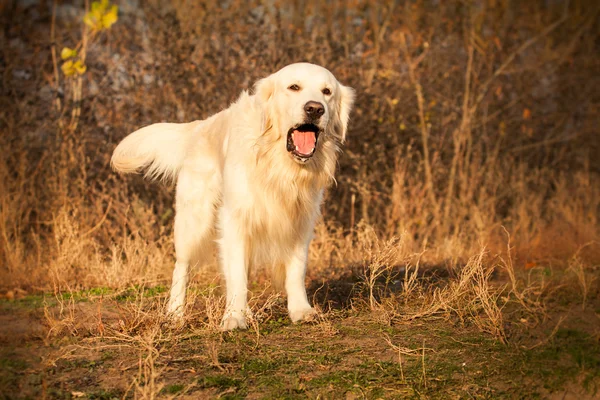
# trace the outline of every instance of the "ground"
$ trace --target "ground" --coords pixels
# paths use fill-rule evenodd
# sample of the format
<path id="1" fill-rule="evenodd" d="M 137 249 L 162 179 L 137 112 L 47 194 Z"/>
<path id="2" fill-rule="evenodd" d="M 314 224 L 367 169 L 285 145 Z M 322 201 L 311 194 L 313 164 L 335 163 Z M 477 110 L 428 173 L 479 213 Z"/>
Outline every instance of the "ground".
<path id="1" fill-rule="evenodd" d="M 600 396 L 600 302 L 595 298 L 583 308 L 576 292 L 556 290 L 555 299 L 546 303 L 545 311 L 537 315 L 527 313 L 510 299 L 503 308 L 506 342 L 480 330 L 473 322 L 448 311 L 410 320 L 391 314 L 381 298 L 373 310 L 358 284 L 347 284 L 355 289 L 341 294 L 339 288 L 328 287 L 327 294 L 312 296 L 322 310 L 321 318 L 311 323 L 292 324 L 286 316 L 284 298 L 267 290 L 253 296 L 257 319 L 248 330 L 223 333 L 218 331 L 219 288 L 197 284 L 193 289 L 189 316 L 182 325 L 175 325 L 161 316 L 167 292 L 166 287 L 134 288 L 118 292 L 102 288 L 61 295 L 43 294 L 2 301 L 0 330 L 2 375 L 0 386 L 4 398 L 108 399 L 117 398 L 346 398 L 522 398 L 591 399 Z"/>

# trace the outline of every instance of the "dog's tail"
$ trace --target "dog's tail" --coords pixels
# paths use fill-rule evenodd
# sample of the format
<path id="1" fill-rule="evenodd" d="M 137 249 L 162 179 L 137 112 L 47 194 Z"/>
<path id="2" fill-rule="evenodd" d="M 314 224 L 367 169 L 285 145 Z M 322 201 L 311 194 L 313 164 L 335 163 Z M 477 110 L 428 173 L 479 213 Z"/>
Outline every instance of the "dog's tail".
<path id="1" fill-rule="evenodd" d="M 130 134 L 121 141 L 114 151 L 111 160 L 112 168 L 122 173 L 129 173 L 140 172 L 145 169 L 145 177 L 152 179 L 174 180 L 182 166 L 193 137 L 193 131 L 199 121 L 180 124 L 172 123 L 158 123 L 140 129 Z"/>

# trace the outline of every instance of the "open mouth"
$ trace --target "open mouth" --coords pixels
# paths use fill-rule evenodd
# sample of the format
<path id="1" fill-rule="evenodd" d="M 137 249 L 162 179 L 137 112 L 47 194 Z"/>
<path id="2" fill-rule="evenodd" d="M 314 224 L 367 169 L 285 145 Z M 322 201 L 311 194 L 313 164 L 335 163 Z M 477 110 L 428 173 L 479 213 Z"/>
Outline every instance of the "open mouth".
<path id="1" fill-rule="evenodd" d="M 287 137 L 287 149 L 298 161 L 305 162 L 309 160 L 314 155 L 320 130 L 319 127 L 313 124 L 307 123 L 308 124 L 303 124 L 290 128 Z"/>

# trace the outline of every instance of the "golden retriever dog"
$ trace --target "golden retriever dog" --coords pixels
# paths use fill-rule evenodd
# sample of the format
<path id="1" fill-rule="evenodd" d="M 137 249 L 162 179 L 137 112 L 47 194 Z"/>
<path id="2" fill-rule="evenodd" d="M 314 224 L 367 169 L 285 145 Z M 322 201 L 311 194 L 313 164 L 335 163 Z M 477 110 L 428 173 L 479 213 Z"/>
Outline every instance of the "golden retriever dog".
<path id="1" fill-rule="evenodd" d="M 140 129 L 126 137 L 115 149 L 111 162 L 115 170 L 125 173 L 144 171 L 147 177 L 176 180 L 176 213 L 174 231 L 176 259 L 167 311 L 177 318 L 183 316 L 189 267 L 202 258 L 213 241 L 218 243 L 221 268 L 226 284 L 226 307 L 221 326 L 223 330 L 246 329 L 249 310 L 247 304 L 248 267 L 255 265 L 271 266 L 274 283 L 286 289 L 289 315 L 293 322 L 314 318 L 315 311 L 308 302 L 305 286 L 308 248 L 319 213 L 324 190 L 334 178 L 337 155 L 346 136 L 350 110 L 354 101 L 354 90 L 338 82 L 331 72 L 319 66 L 307 63 L 297 63 L 286 67 L 256 83 L 253 94 L 244 91 L 230 107 L 206 119 L 182 124 L 158 123 Z"/>

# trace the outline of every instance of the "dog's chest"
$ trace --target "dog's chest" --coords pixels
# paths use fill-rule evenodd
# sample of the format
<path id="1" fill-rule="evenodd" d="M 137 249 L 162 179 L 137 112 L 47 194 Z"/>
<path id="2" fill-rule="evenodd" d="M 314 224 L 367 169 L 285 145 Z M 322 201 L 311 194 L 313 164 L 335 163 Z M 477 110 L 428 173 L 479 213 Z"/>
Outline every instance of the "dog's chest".
<path id="1" fill-rule="evenodd" d="M 313 211 L 314 203 L 313 195 L 307 191 L 300 191 L 294 188 L 289 188 L 286 190 L 275 190 L 267 187 L 254 193 L 254 199 L 250 216 L 250 225 L 259 231 L 263 231 L 267 234 L 281 236 L 292 235 L 302 229 L 305 220 L 309 219 Z"/>
<path id="2" fill-rule="evenodd" d="M 263 264 L 287 260 L 293 252 L 298 243 L 306 240 L 306 232 L 313 220 L 311 205 L 303 201 L 303 196 L 295 197 L 289 196 L 285 198 L 266 192 L 255 194 L 251 208 L 247 208 L 243 214 L 244 221 L 242 229 L 245 231 L 249 254 L 254 263 Z"/>

